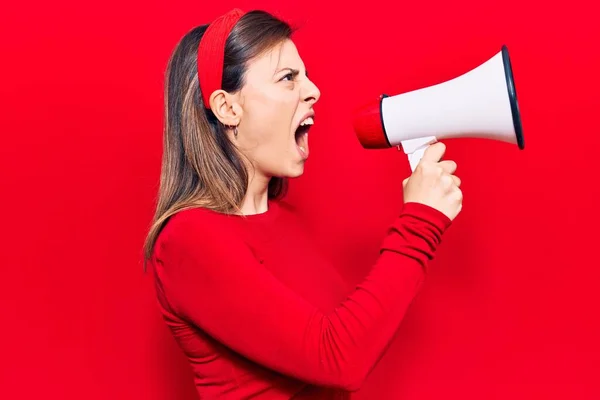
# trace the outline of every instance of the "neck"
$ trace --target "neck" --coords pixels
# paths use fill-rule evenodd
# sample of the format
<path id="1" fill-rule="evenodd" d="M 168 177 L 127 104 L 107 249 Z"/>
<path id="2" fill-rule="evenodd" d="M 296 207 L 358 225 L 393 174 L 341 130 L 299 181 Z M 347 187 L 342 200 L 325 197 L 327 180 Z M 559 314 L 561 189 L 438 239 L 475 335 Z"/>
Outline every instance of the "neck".
<path id="1" fill-rule="evenodd" d="M 268 210 L 268 185 L 271 178 L 257 174 L 253 174 L 250 178 L 246 195 L 242 203 L 241 212 L 244 215 L 262 214 Z"/>

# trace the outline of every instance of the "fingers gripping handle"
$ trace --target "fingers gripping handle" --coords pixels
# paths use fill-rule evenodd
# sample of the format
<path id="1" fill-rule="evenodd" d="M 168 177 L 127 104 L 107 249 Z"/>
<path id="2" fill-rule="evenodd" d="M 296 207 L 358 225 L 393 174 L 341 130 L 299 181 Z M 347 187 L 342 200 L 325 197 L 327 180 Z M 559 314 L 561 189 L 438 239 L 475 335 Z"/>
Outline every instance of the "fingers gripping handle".
<path id="1" fill-rule="evenodd" d="M 413 172 L 422 158 L 427 148 L 432 144 L 437 142 L 436 136 L 429 136 L 427 137 L 419 138 L 407 140 L 401 142 L 401 147 L 404 151 L 408 158 L 410 165 L 411 169 Z"/>

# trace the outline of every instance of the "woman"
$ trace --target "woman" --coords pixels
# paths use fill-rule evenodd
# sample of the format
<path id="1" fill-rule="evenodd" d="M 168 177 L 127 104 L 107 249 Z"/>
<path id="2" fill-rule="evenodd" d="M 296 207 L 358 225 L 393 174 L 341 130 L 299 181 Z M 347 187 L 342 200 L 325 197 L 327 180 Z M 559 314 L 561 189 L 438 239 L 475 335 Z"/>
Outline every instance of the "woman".
<path id="1" fill-rule="evenodd" d="M 292 208 L 281 200 L 285 190 L 285 179 L 300 176 L 309 153 L 308 131 L 314 120 L 314 106 L 321 94 L 309 77 L 293 42 L 289 25 L 264 12 L 233 10 L 206 26 L 195 28 L 182 39 L 171 57 L 166 77 L 166 120 L 162 173 L 157 212 L 146 245 L 146 257 L 155 272 L 157 294 L 163 318 L 192 366 L 199 398 L 330 399 L 348 398 L 351 391 L 358 389 L 389 343 L 424 278 L 425 270 L 444 233 L 461 209 L 460 180 L 454 176 L 455 162 L 440 160 L 445 150 L 441 143 L 430 147 L 416 171 L 404 181 L 404 206 L 382 243 L 381 254 L 367 278 L 356 287 L 346 288 L 340 277 L 318 254 Z"/>

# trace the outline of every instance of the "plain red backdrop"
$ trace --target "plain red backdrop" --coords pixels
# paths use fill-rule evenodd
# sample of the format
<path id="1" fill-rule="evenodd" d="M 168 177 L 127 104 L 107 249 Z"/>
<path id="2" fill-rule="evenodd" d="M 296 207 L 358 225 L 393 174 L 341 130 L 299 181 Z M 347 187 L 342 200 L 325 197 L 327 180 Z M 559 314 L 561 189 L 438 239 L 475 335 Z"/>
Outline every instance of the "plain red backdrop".
<path id="1" fill-rule="evenodd" d="M 311 156 L 304 176 L 293 182 L 289 199 L 303 209 L 315 230 L 315 236 L 349 279 L 359 281 L 375 258 L 379 240 L 402 202 L 401 181 L 409 172 L 406 158 L 396 150 L 366 151 L 359 146 L 349 123 L 352 108 L 382 93 L 392 94 L 451 79 L 489 59 L 506 43 L 511 53 L 526 139 L 526 151 L 501 143 L 470 139 L 447 141 L 449 158 L 457 160 L 465 194 L 464 211 L 447 234 L 435 260 L 429 281 L 411 308 L 393 344 L 356 397 L 360 399 L 434 399 L 599 398 L 600 353 L 598 232 L 598 103 L 600 59 L 596 6 L 591 1 L 541 2 L 471 0 L 456 2 L 363 2 L 351 7 L 349 3 L 252 1 L 206 3 L 197 1 L 11 2 L 0 13 L 0 122 L 3 143 L 0 147 L 2 221 L 0 299 L 0 396 L 4 399 L 194 399 L 189 369 L 158 315 L 150 276 L 142 273 L 141 248 L 153 210 L 160 165 L 163 73 L 171 50 L 185 32 L 234 6 L 270 10 L 301 27 L 295 39 L 323 97 L 317 108 L 318 122 L 311 134 Z"/>

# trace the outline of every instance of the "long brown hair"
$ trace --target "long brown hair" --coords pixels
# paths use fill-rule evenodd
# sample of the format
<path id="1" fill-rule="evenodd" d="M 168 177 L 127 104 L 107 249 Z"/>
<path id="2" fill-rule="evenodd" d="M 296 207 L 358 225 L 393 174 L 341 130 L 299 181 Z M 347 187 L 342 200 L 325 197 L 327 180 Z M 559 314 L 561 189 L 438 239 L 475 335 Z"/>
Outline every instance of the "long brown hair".
<path id="1" fill-rule="evenodd" d="M 178 43 L 168 62 L 164 90 L 164 120 L 162 165 L 156 211 L 144 247 L 144 267 L 151 256 L 154 244 L 163 226 L 171 216 L 185 209 L 201 207 L 224 213 L 238 213 L 247 190 L 248 174 L 241 155 L 226 134 L 226 127 L 221 124 L 210 109 L 204 107 L 198 83 L 197 64 L 197 51 L 200 39 L 208 26 L 202 25 L 191 30 Z M 234 27 L 226 42 L 222 88 L 233 93 L 241 89 L 248 62 L 292 35 L 293 29 L 285 22 L 264 11 L 252 11 L 245 14 Z M 288 182 L 283 178 L 271 178 L 269 185 L 269 199 L 284 196 Z"/>

